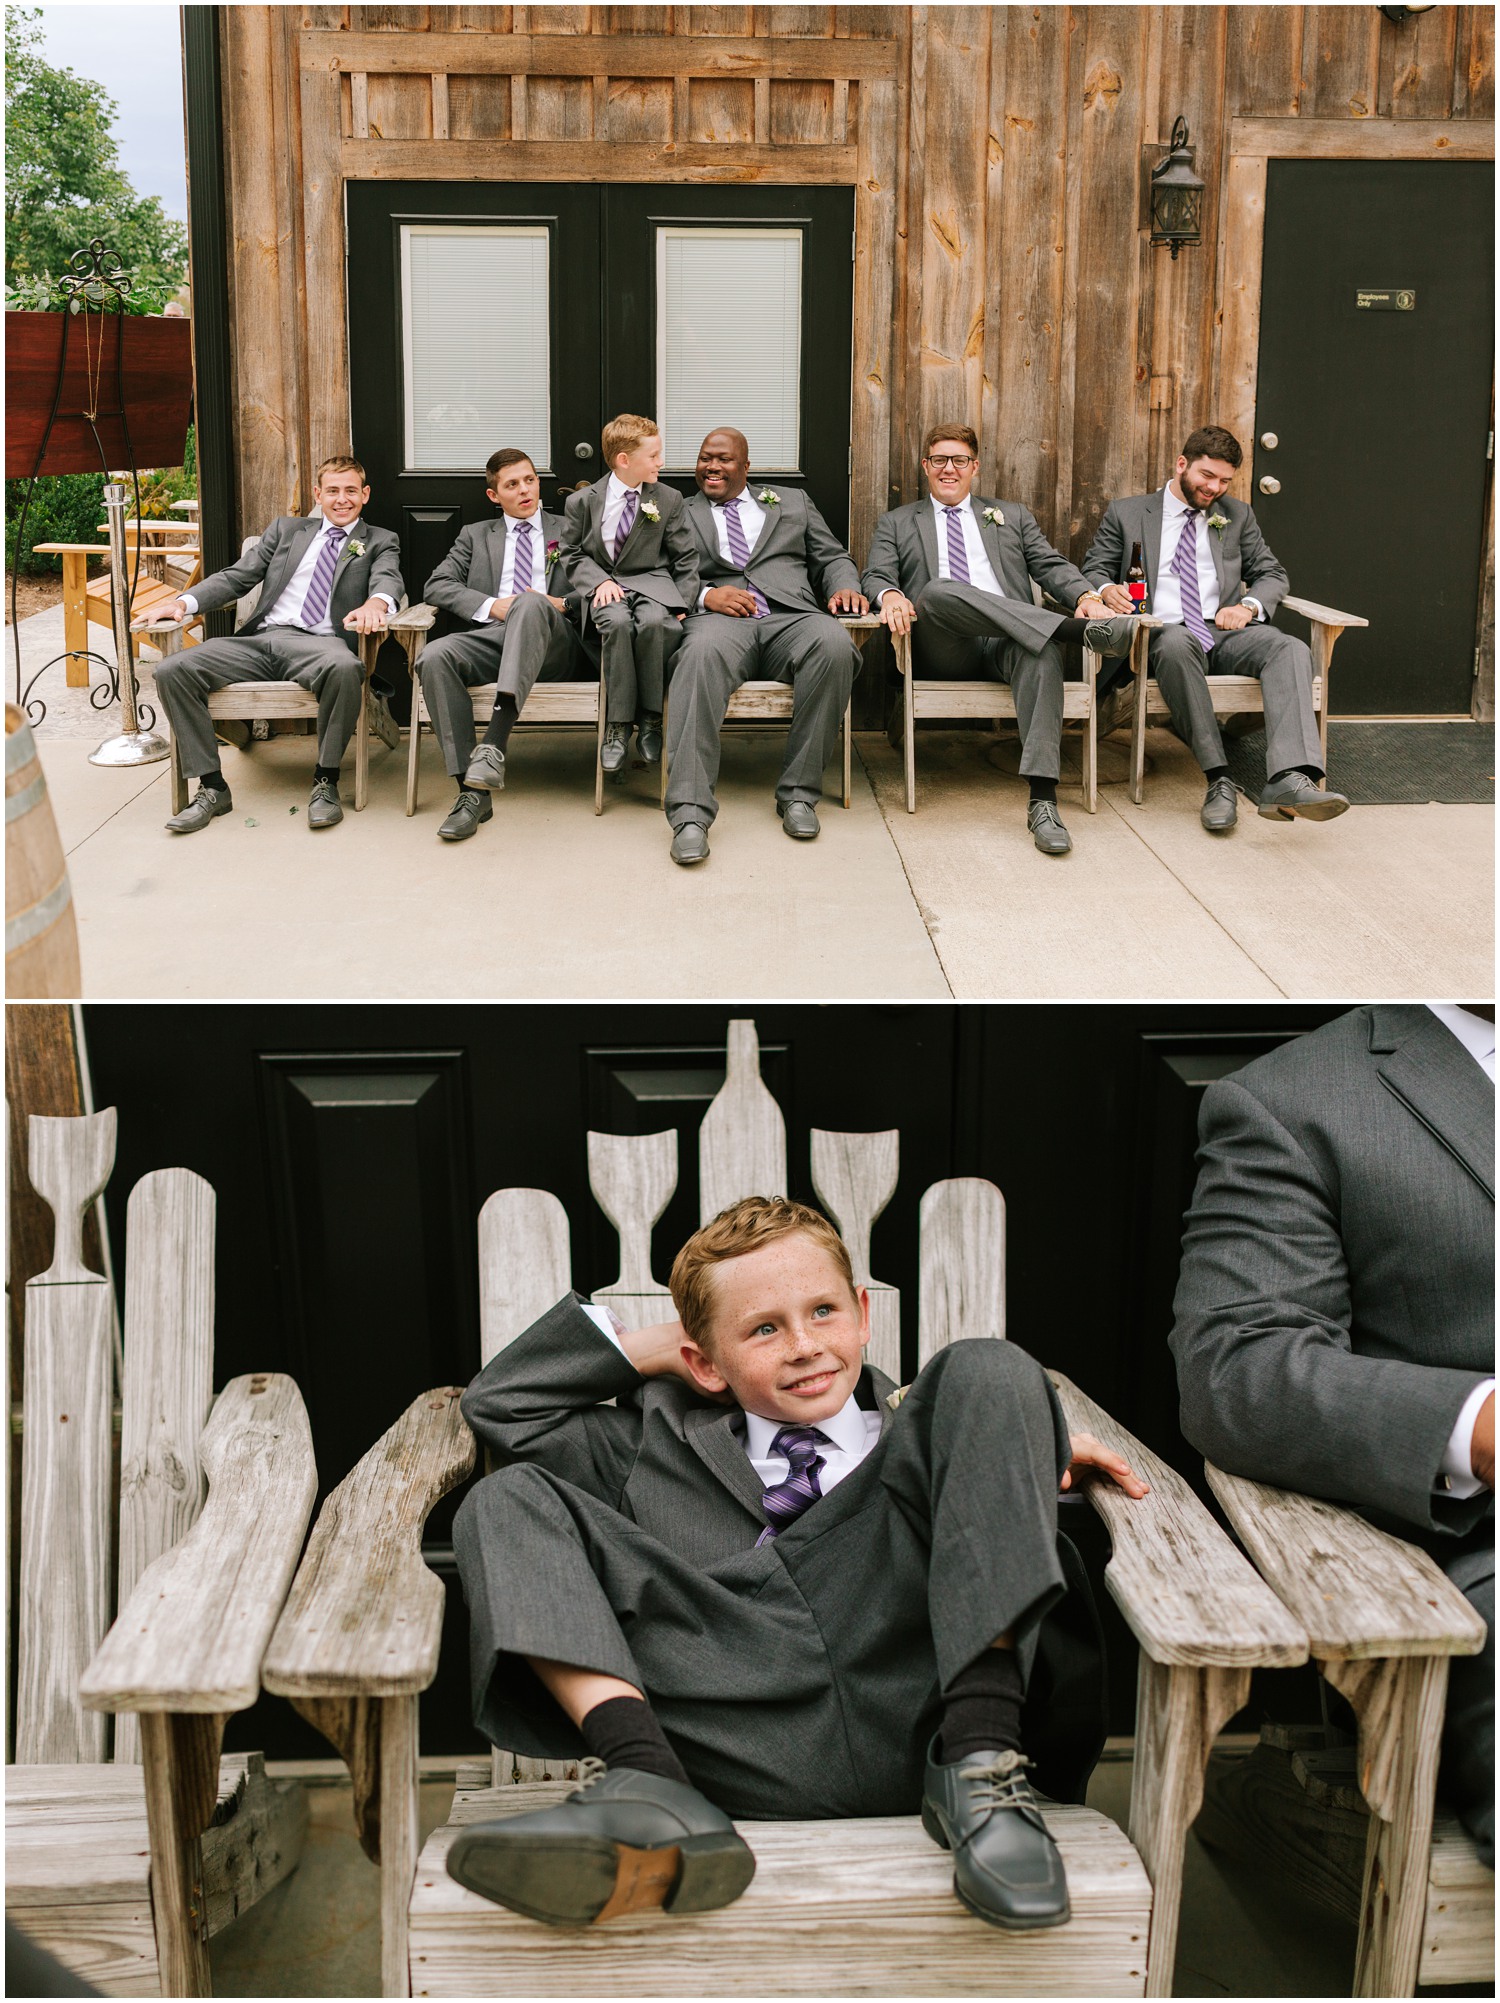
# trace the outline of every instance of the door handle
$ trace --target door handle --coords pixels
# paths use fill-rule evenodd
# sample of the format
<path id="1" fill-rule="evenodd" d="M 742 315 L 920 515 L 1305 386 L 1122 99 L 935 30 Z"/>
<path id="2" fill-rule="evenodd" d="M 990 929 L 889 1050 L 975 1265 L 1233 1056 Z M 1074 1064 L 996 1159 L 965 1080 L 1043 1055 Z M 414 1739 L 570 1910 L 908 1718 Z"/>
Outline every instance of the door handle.
<path id="1" fill-rule="evenodd" d="M 1267 450 L 1275 450 L 1279 443 L 1278 434 L 1268 430 L 1260 435 L 1260 445 Z"/>
<path id="2" fill-rule="evenodd" d="M 1281 491 L 1280 481 L 1269 475 L 1265 475 L 1259 480 L 1258 485 L 1261 492 L 1267 495 L 1276 495 Z"/>
<path id="3" fill-rule="evenodd" d="M 586 491 L 591 483 L 584 481 L 580 481 L 574 487 L 565 483 L 558 486 L 556 490 L 556 498 L 559 503 L 565 503 L 570 495 L 575 492 Z"/>
<path id="4" fill-rule="evenodd" d="M 592 444 L 586 441 L 580 441 L 573 447 L 575 458 L 582 460 L 586 460 L 592 457 L 595 449 Z"/>

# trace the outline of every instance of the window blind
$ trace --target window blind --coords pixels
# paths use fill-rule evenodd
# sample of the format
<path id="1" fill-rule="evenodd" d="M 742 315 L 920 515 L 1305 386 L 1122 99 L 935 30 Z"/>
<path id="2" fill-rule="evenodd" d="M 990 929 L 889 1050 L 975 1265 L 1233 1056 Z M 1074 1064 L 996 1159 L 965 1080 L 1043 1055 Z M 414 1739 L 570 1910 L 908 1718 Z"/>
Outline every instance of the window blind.
<path id="1" fill-rule="evenodd" d="M 730 425 L 745 433 L 757 473 L 792 472 L 799 467 L 802 231 L 796 228 L 739 229 L 659 227 L 657 233 L 657 417 L 663 428 L 667 468 L 676 471 L 692 470 L 702 438 L 716 426 Z"/>
<path id="2" fill-rule="evenodd" d="M 494 450 L 513 445 L 529 453 L 539 470 L 550 468 L 549 240 L 546 227 L 403 225 L 401 235 L 406 467 L 414 471 L 481 471 Z"/>

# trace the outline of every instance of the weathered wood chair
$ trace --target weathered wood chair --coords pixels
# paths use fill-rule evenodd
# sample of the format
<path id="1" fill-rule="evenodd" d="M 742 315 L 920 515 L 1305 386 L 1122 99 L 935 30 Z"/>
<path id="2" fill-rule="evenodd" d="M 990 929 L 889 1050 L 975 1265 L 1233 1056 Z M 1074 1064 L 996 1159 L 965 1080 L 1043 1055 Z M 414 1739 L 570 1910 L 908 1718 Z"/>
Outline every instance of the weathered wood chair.
<path id="1" fill-rule="evenodd" d="M 135 570 L 135 586 L 129 612 L 130 621 L 144 621 L 201 576 L 201 554 L 196 540 L 198 524 L 149 520 L 142 523 L 132 519 L 125 524 L 128 571 Z M 89 556 L 108 558 L 111 549 L 107 541 L 94 545 L 50 542 L 33 545 L 35 553 L 61 556 L 65 645 L 70 655 L 84 656 L 89 648 L 88 624 L 97 623 L 112 631 L 112 588 L 109 573 L 91 580 L 86 576 Z M 87 686 L 88 662 L 80 659 L 76 670 L 69 660 L 68 686 Z M 142 633 L 132 636 L 132 650 L 139 659 Z M 166 564 L 169 556 L 180 574 L 169 578 Z M 140 561 L 136 564 L 134 544 L 141 543 Z M 196 636 L 189 634 L 186 641 L 191 645 Z M 98 532 L 107 536 L 107 523 Z"/>
<path id="2" fill-rule="evenodd" d="M 1335 643 L 1344 629 L 1368 627 L 1366 618 L 1329 608 L 1308 600 L 1286 596 L 1281 606 L 1308 619 L 1311 629 L 1310 647 L 1313 661 L 1313 706 L 1317 717 L 1323 765 L 1327 766 L 1328 703 L 1332 653 Z M 1149 723 L 1168 723 L 1171 712 L 1148 668 L 1146 649 L 1139 644 L 1132 652 L 1131 666 L 1135 679 L 1131 748 L 1131 799 L 1141 805 L 1144 795 L 1145 733 Z M 1216 716 L 1264 713 L 1264 697 L 1258 676 L 1208 673 L 1206 677 Z"/>
<path id="3" fill-rule="evenodd" d="M 1200 1801 L 1204 1763 L 1215 1732 L 1245 1700 L 1252 1666 L 1304 1661 L 1307 1637 L 1176 1476 L 1064 1379 L 1056 1379 L 1070 1424 L 1122 1449 L 1153 1486 L 1141 1504 L 1103 1486 L 1090 1491 L 1116 1542 L 1106 1581 L 1142 1645 L 1130 1835 L 1082 1806 L 1049 1806 L 1046 1816 L 1067 1862 L 1075 1919 L 1053 1935 L 1003 1935 L 967 1914 L 950 1893 L 951 1860 L 923 1837 L 917 1817 L 873 1819 L 840 1829 L 839 1857 L 858 1853 L 854 1869 L 832 1857 L 819 1822 L 745 1825 L 759 1864 L 754 1885 L 732 1908 L 684 1921 L 652 1915 L 574 1934 L 536 1926 L 467 1892 L 447 1876 L 443 1859 L 460 1826 L 554 1801 L 577 1771 L 496 1751 L 490 1761 L 461 1769 L 450 1822 L 424 1845 L 412 1879 L 409 1832 L 416 1824 L 412 1694 L 436 1673 L 440 1593 L 418 1557 L 421 1518 L 440 1489 L 463 1476 L 474 1451 L 451 1388 L 417 1401 L 326 1504 L 266 1659 L 266 1687 L 287 1691 L 317 1721 L 316 1693 L 335 1698 L 339 1733 L 349 1738 L 360 1827 L 395 1827 L 397 1839 L 381 1851 L 387 1992 L 431 1995 L 804 1993 L 806 1940 L 817 1938 L 833 1993 L 1170 1994 L 1185 1834 Z M 1004 1335 L 1003 1200 L 991 1184 L 939 1183 L 922 1199 L 921 1359 L 950 1339 Z M 567 1216 L 552 1194 L 507 1189 L 489 1198 L 480 1219 L 482 1358 L 485 1362 L 571 1285 Z M 753 1023 L 731 1025 L 729 1074 L 700 1131 L 700 1199 L 706 1216 L 745 1192 L 787 1187 L 782 1116 L 757 1075 Z M 664 1315 L 668 1296 L 649 1268 L 649 1229 L 675 1186 L 675 1136 L 589 1139 L 593 1186 L 622 1231 L 621 1278 L 598 1294 L 636 1327 Z M 813 1141 L 817 1177 L 855 1238 L 856 1273 L 867 1267 L 867 1229 L 895 1182 L 893 1135 L 821 1135 Z M 898 1317 L 883 1314 L 879 1362 L 891 1370 Z M 399 1685 L 381 1666 L 391 1659 L 410 1673 Z M 379 1795 L 393 1772 L 401 1795 Z"/>
<path id="4" fill-rule="evenodd" d="M 252 742 L 255 727 L 279 719 L 317 722 L 318 697 L 293 681 L 236 683 L 209 693 L 207 705 L 211 718 L 249 724 Z M 359 653 L 364 673 L 365 691 L 354 733 L 355 771 L 353 807 L 362 811 L 367 801 L 371 727 L 390 745 L 396 734 L 369 685 L 379 648 L 392 629 L 387 630 L 361 636 Z M 201 627 L 204 615 L 198 612 L 182 623 L 147 616 L 134 630 L 154 642 L 164 659 L 179 655 L 188 641 L 190 627 Z M 180 812 L 188 803 L 188 784 L 182 772 L 176 738 L 170 737 L 170 769 L 173 813 Z M 236 603 L 235 626 L 238 632 L 252 617 L 261 592 L 258 583 Z M 241 557 L 261 541 L 251 535 L 243 540 Z M 178 595 L 175 588 L 167 592 L 168 599 Z"/>
<path id="5" fill-rule="evenodd" d="M 518 725 L 588 724 L 596 733 L 594 807 L 596 816 L 603 814 L 605 776 L 601 760 L 606 720 L 600 679 L 535 683 L 519 714 Z M 411 716 L 409 729 L 406 814 L 414 815 L 418 800 L 421 725 L 430 723 L 420 673 L 420 656 L 437 615 L 435 607 L 422 603 L 402 610 L 389 629 L 405 648 L 411 679 Z M 493 683 L 471 689 L 475 725 L 490 723 L 498 687 Z"/>
<path id="6" fill-rule="evenodd" d="M 1294 1873 L 1302 1887 L 1322 1896 L 1359 1925 L 1353 1993 L 1370 1996 L 1409 1996 L 1416 1986 L 1494 1981 L 1494 1876 L 1454 1817 L 1435 1812 L 1434 1798 L 1450 1656 L 1477 1653 L 1484 1645 L 1484 1623 L 1426 1553 L 1345 1509 L 1232 1475 L 1207 1465 L 1207 1478 L 1262 1575 L 1309 1634 L 1311 1654 L 1323 1676 L 1347 1698 L 1358 1719 L 1358 1743 L 1343 1762 L 1324 1754 L 1317 1762 L 1317 1794 L 1284 1783 L 1236 1788 L 1214 1808 L 1216 1839 L 1263 1864 Z M 1362 1794 L 1367 1810 L 1363 1846 L 1325 1844 L 1330 1818 L 1318 1805 L 1336 1775 Z"/>
<path id="7" fill-rule="evenodd" d="M 258 1695 L 260 1658 L 296 1563 L 316 1487 L 303 1401 L 286 1376 L 237 1377 L 212 1399 L 213 1190 L 188 1170 L 161 1170 L 138 1183 L 128 1203 L 119 1537 L 119 1619 L 109 1631 L 113 1290 L 82 1262 L 82 1219 L 106 1183 L 114 1152 L 114 1111 L 79 1119 L 31 1119 L 30 1178 L 57 1218 L 53 1264 L 26 1285 L 16 1763 L 6 1769 L 6 1907 L 10 1919 L 104 1994 L 209 1994 L 206 1940 L 297 1866 L 308 1816 L 302 1789 L 268 1781 L 261 1754 L 218 1756 L 225 1719 Z M 105 1710 L 118 1712 L 113 1765 L 107 1762 Z"/>

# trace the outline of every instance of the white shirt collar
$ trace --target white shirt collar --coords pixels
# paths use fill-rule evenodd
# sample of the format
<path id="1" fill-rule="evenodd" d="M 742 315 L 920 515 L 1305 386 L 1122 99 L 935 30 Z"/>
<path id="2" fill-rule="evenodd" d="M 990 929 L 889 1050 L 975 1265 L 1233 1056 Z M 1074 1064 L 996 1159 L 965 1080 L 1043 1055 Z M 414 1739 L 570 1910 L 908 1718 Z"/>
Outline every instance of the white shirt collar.
<path id="1" fill-rule="evenodd" d="M 731 502 L 748 502 L 754 499 L 748 484 L 736 494 L 719 501 L 711 501 L 709 506 L 723 510 Z"/>
<path id="2" fill-rule="evenodd" d="M 1458 1004 L 1428 1003 L 1429 1009 L 1464 1046 L 1471 1056 L 1492 1076 L 1496 1046 L 1496 1025 L 1474 1015 Z"/>
<path id="3" fill-rule="evenodd" d="M 506 515 L 507 533 L 514 533 L 518 530 L 540 528 L 540 508 L 535 515 L 523 518 Z"/>
<path id="4" fill-rule="evenodd" d="M 843 1408 L 829 1417 L 813 1422 L 829 1441 L 846 1453 L 861 1453 L 867 1441 L 866 1414 L 852 1393 Z M 751 1459 L 765 1459 L 773 1453 L 772 1442 L 783 1425 L 794 1422 L 766 1418 L 747 1411 L 747 1449 Z"/>
<path id="5" fill-rule="evenodd" d="M 345 528 L 332 522 L 319 508 L 317 512 L 319 532 L 334 532 L 353 537 L 358 532 L 362 518 L 357 518 Z"/>
<path id="6" fill-rule="evenodd" d="M 1186 500 L 1174 493 L 1170 480 L 1164 485 L 1165 511 L 1176 514 L 1184 514 L 1188 512 L 1196 512 Z"/>
<path id="7" fill-rule="evenodd" d="M 966 496 L 952 510 L 935 495 L 930 493 L 929 498 L 934 509 L 941 515 L 950 512 L 972 512 L 972 493 Z"/>
<path id="8" fill-rule="evenodd" d="M 640 488 L 630 488 L 620 481 L 616 473 L 612 470 L 608 477 L 607 500 L 621 500 L 628 494 L 633 492 L 640 495 Z"/>

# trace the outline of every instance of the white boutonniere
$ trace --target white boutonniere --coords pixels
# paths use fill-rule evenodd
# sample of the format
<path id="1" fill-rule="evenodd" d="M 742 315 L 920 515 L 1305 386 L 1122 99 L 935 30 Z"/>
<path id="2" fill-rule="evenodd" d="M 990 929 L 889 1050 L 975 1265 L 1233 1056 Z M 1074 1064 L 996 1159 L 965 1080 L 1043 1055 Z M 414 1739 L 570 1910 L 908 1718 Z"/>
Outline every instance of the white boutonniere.
<path id="1" fill-rule="evenodd" d="M 362 556 L 365 552 L 365 545 L 360 539 L 350 539 L 345 546 L 346 554 L 353 557 Z"/>
<path id="2" fill-rule="evenodd" d="M 757 502 L 766 508 L 773 508 L 779 506 L 779 497 L 770 488 L 763 488 L 756 498 Z"/>
<path id="3" fill-rule="evenodd" d="M 1005 525 L 1005 519 L 1001 510 L 995 507 L 990 507 L 983 510 L 983 520 L 997 527 Z"/>
<path id="4" fill-rule="evenodd" d="M 640 508 L 640 514 L 646 519 L 654 523 L 660 521 L 660 509 L 655 503 L 648 501 L 642 501 Z"/>
<path id="5" fill-rule="evenodd" d="M 1230 525 L 1229 518 L 1216 511 L 1207 517 L 1207 525 L 1213 530 L 1220 533 Z"/>

